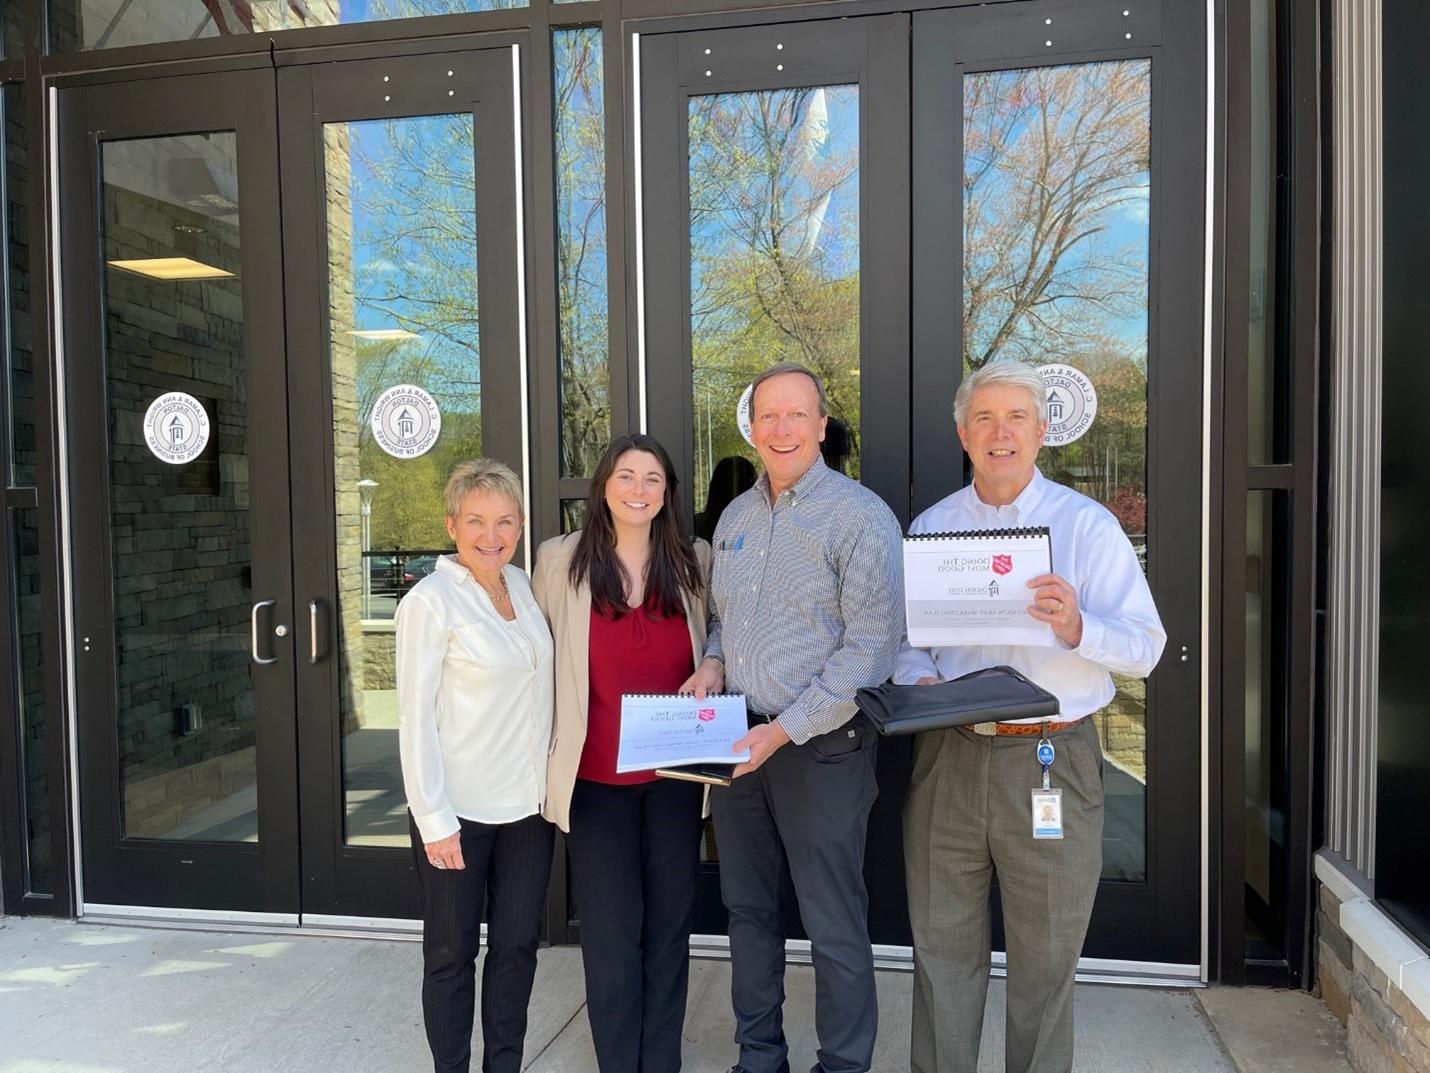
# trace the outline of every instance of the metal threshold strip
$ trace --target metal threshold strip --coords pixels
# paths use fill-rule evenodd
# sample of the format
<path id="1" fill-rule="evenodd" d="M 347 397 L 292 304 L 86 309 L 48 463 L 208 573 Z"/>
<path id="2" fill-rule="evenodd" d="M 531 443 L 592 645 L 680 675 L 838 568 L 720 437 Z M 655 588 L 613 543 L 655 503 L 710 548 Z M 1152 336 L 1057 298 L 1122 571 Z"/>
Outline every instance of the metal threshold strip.
<path id="1" fill-rule="evenodd" d="M 1161 988 L 1202 988 L 1200 965 L 1103 959 L 1084 957 L 1078 960 L 1077 982 Z M 880 970 L 913 972 L 912 947 L 874 944 L 875 967 Z M 722 935 L 693 935 L 691 939 L 691 956 L 712 959 L 729 959 L 729 939 Z M 786 940 L 786 964 L 808 964 L 812 961 L 810 940 Z M 993 951 L 991 977 L 1006 977 L 1006 955 L 1000 951 Z"/>
<path id="2" fill-rule="evenodd" d="M 86 903 L 79 921 L 85 924 L 191 930 L 379 939 L 416 942 L 421 940 L 421 920 L 361 917 L 313 914 L 250 913 L 229 911 L 107 905 Z M 1079 982 L 1162 988 L 1204 988 L 1199 965 L 1086 958 L 1080 958 L 1077 976 Z M 910 947 L 874 944 L 875 968 L 892 971 L 911 972 L 914 964 Z M 690 956 L 703 959 L 729 960 L 729 938 L 721 935 L 691 935 Z M 811 945 L 808 940 L 786 940 L 787 964 L 811 964 Z M 1006 956 L 997 950 L 992 954 L 992 977 L 1006 976 Z"/>

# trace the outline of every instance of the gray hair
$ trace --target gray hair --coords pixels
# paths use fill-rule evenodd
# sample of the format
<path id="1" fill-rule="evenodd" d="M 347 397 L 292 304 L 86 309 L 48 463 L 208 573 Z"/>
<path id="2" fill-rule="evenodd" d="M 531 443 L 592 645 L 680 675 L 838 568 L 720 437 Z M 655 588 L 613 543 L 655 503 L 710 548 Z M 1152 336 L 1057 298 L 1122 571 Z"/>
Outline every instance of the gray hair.
<path id="1" fill-rule="evenodd" d="M 974 394 L 982 387 L 996 385 L 1007 385 L 1023 388 L 1033 396 L 1039 424 L 1045 424 L 1048 418 L 1047 395 L 1045 384 L 1036 368 L 1019 360 L 999 360 L 990 362 L 965 377 L 960 384 L 955 397 L 954 406 L 955 423 L 959 426 L 964 426 Z"/>
<path id="2" fill-rule="evenodd" d="M 818 396 L 819 416 L 826 417 L 829 413 L 827 397 L 821 378 L 808 368 L 796 362 L 784 361 L 769 367 L 753 379 L 751 386 L 751 409 L 753 418 L 754 397 L 759 386 L 766 381 L 782 375 L 796 373 L 808 377 L 815 386 Z"/>
<path id="3" fill-rule="evenodd" d="M 460 512 L 464 500 L 473 493 L 486 493 L 499 495 L 508 499 L 516 506 L 519 517 L 525 521 L 525 508 L 523 500 L 523 487 L 520 479 L 506 464 L 493 459 L 482 458 L 460 463 L 451 474 L 443 493 L 447 518 L 456 518 Z"/>

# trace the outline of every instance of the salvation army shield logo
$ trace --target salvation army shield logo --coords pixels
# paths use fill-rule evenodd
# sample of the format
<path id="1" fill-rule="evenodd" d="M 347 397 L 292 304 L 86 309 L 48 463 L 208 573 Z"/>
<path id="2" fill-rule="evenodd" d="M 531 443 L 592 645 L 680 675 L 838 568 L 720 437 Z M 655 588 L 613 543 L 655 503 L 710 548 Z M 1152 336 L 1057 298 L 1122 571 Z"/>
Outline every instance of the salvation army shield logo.
<path id="1" fill-rule="evenodd" d="M 1047 390 L 1048 426 L 1044 442 L 1048 446 L 1061 446 L 1075 441 L 1084 435 L 1091 426 L 1097 411 L 1097 394 L 1090 379 L 1080 370 L 1066 364 L 1048 364 L 1040 367 L 1038 371 Z"/>
<path id="2" fill-rule="evenodd" d="M 716 716 L 716 712 L 714 708 L 698 708 L 697 713 L 698 719 L 702 722 L 706 722 L 713 721 Z"/>
<path id="3" fill-rule="evenodd" d="M 1011 554 L 995 554 L 992 558 L 992 569 L 995 574 L 1002 575 L 1006 575 L 1011 572 L 1013 565 L 1013 558 Z"/>
<path id="4" fill-rule="evenodd" d="M 207 444 L 210 432 L 210 422 L 204 407 L 195 397 L 183 392 L 170 392 L 155 399 L 149 406 L 145 416 L 143 428 L 146 445 L 154 456 L 167 464 L 182 465 L 198 457 Z"/>
<path id="5" fill-rule="evenodd" d="M 439 407 L 433 397 L 423 389 L 414 385 L 404 384 L 388 388 L 376 400 L 370 416 L 370 427 L 376 442 L 383 451 L 396 458 L 414 458 L 423 455 L 435 445 L 441 428 L 441 417 Z"/>

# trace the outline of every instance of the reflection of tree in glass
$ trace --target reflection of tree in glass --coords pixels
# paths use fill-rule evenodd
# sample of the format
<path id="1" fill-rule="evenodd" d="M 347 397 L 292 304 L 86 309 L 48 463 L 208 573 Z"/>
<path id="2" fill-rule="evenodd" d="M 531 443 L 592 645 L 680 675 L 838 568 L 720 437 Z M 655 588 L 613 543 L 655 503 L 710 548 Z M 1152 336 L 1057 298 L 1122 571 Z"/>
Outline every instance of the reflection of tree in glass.
<path id="1" fill-rule="evenodd" d="M 858 87 L 840 86 L 715 95 L 691 99 L 689 118 L 692 334 L 696 428 L 694 481 L 698 511 L 714 460 L 733 454 L 755 457 L 735 427 L 734 406 L 742 390 L 758 371 L 779 360 L 796 360 L 824 378 L 832 412 L 848 423 L 854 444 L 858 443 L 859 393 Z M 858 477 L 858 454 L 850 460 L 849 473 Z"/>
<path id="2" fill-rule="evenodd" d="M 1124 61 L 970 74 L 964 79 L 964 369 L 1004 359 L 1071 364 L 1089 375 L 1098 393 L 1097 419 L 1077 442 L 1044 450 L 1040 463 L 1047 475 L 1115 508 L 1124 529 L 1145 552 L 1146 498 L 1148 211 L 1150 134 L 1150 67 L 1146 61 Z"/>
<path id="3" fill-rule="evenodd" d="M 1144 60 L 976 73 L 964 78 L 964 366 L 969 370 L 1000 358 L 1066 362 L 1070 355 L 1141 327 L 1140 347 L 1145 348 L 1145 311 L 1147 299 L 1147 202 L 1150 141 L 1150 65 Z"/>
<path id="4" fill-rule="evenodd" d="M 481 453 L 474 144 L 474 129 L 470 113 L 329 125 L 330 153 L 346 136 L 352 230 L 352 319 L 358 333 L 387 332 L 386 338 L 355 337 L 356 432 L 362 478 L 378 482 L 372 492 L 371 547 L 438 548 L 449 545 L 442 522 L 441 488 L 454 465 Z M 373 442 L 369 419 L 376 398 L 386 389 L 401 383 L 413 383 L 433 394 L 442 412 L 443 427 L 437 445 L 418 459 L 392 459 Z M 335 263 L 333 284 L 340 285 L 343 275 Z"/>
<path id="5" fill-rule="evenodd" d="M 437 397 L 444 411 L 480 412 L 478 338 L 476 224 L 473 123 L 470 114 L 369 121 L 350 124 L 355 319 L 358 330 L 402 331 L 416 335 L 368 351 L 360 376 L 371 380 L 370 391 L 359 390 L 364 421 L 375 393 L 395 383 L 416 382 Z"/>
<path id="6" fill-rule="evenodd" d="M 610 422 L 606 272 L 604 127 L 601 31 L 593 27 L 554 34 L 555 156 L 558 222 L 557 253 L 560 345 L 561 476 L 589 476 L 609 441 Z"/>

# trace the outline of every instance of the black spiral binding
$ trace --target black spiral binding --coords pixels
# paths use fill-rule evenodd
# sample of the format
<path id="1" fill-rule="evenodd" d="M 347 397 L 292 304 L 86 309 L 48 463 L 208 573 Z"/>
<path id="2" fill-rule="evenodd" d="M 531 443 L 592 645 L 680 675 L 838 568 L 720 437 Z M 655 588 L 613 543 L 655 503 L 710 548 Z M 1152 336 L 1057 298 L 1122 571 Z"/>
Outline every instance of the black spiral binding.
<path id="1" fill-rule="evenodd" d="M 622 697 L 632 699 L 660 699 L 693 698 L 695 694 L 691 692 L 673 692 L 671 693 L 639 694 L 622 693 Z M 705 697 L 709 699 L 713 698 L 726 699 L 743 698 L 744 694 L 734 693 L 706 693 Z"/>
<path id="2" fill-rule="evenodd" d="M 923 541 L 957 539 L 978 539 L 1016 537 L 1050 537 L 1050 528 L 1046 526 L 999 529 L 912 534 L 905 537 L 905 541 Z"/>

